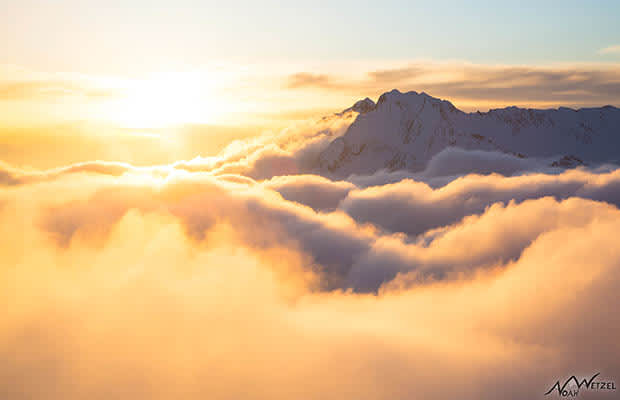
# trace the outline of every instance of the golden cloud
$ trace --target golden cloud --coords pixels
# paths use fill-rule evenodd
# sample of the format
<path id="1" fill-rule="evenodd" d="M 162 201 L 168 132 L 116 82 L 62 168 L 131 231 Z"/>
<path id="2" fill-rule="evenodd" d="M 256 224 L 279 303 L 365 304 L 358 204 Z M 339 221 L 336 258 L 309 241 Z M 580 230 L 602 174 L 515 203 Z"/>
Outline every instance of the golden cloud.
<path id="1" fill-rule="evenodd" d="M 85 398 L 223 398 L 276 399 L 280 398 L 371 399 L 391 397 L 509 399 L 540 397 L 557 378 L 578 371 L 602 371 L 610 377 L 620 366 L 620 318 L 609 308 L 618 303 L 620 253 L 614 239 L 620 223 L 620 211 L 609 203 L 576 197 L 596 189 L 600 200 L 613 199 L 617 192 L 616 173 L 580 171 L 551 176 L 540 173 L 515 177 L 473 175 L 440 188 L 414 188 L 414 181 L 366 189 L 309 175 L 258 182 L 245 178 L 169 167 L 166 173 L 153 169 L 88 164 L 37 175 L 48 177 L 0 187 L 0 302 L 6 306 L 0 321 L 0 392 L 4 398 L 80 399 Z M 372 212 L 371 223 L 339 205 L 338 198 L 387 200 L 402 190 L 400 210 L 413 212 L 423 200 L 429 213 L 453 215 L 417 235 L 382 229 L 381 205 Z M 486 204 L 454 216 L 445 198 Z M 327 210 L 323 212 L 314 192 L 327 193 Z M 516 199 L 520 191 L 527 200 L 504 203 L 498 193 Z M 548 197 L 551 186 L 563 193 L 564 201 Z M 27 172 L 12 169 L 15 179 L 23 179 Z M 376 293 L 362 292 L 380 282 Z"/>

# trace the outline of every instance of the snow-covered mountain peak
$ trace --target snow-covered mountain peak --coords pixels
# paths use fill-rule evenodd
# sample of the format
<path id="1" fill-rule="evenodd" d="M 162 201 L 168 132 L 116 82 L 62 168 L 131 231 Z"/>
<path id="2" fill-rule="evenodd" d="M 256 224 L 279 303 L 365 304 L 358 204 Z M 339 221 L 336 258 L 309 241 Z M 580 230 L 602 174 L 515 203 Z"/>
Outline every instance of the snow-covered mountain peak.
<path id="1" fill-rule="evenodd" d="M 366 97 L 365 99 L 357 101 L 354 105 L 344 110 L 339 113 L 336 113 L 336 115 L 341 116 L 347 113 L 352 112 L 356 112 L 360 114 L 364 114 L 373 110 L 376 108 L 376 104 L 370 98 Z"/>
<path id="2" fill-rule="evenodd" d="M 352 110 L 362 114 L 373 110 L 376 106 L 376 104 L 370 98 L 366 97 L 366 98 L 355 103 L 351 108 Z"/>
<path id="3" fill-rule="evenodd" d="M 395 89 L 381 95 L 375 104 L 368 98 L 359 101 L 349 109 L 360 113 L 344 135 L 334 140 L 319 157 L 319 166 L 324 173 L 342 177 L 352 174 L 368 174 L 382 169 L 395 170 L 399 169 L 418 170 L 423 169 L 430 158 L 444 149 L 451 146 L 474 150 L 498 151 L 524 157 L 562 157 L 568 155 L 588 163 L 620 160 L 620 109 L 610 106 L 574 110 L 566 107 L 544 110 L 519 108 L 514 106 L 482 112 L 466 113 L 456 108 L 451 102 L 413 91 L 403 93 Z"/>
<path id="4" fill-rule="evenodd" d="M 402 92 L 396 89 L 382 94 L 377 100 L 376 109 L 381 110 L 388 110 L 389 113 L 393 107 L 397 113 L 400 110 L 406 112 L 421 112 L 425 107 L 438 111 L 451 113 L 454 112 L 461 112 L 451 102 L 431 96 L 424 92 L 417 93 L 416 91 Z"/>

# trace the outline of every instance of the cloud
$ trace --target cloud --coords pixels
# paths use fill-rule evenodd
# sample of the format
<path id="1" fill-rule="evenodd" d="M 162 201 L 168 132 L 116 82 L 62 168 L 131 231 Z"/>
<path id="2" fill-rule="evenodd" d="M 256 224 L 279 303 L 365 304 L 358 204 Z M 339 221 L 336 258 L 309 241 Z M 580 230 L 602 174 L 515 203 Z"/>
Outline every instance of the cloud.
<path id="1" fill-rule="evenodd" d="M 284 175 L 311 173 L 316 170 L 318 156 L 329 144 L 334 139 L 344 134 L 357 115 L 354 111 L 341 114 L 335 114 L 316 120 L 305 121 L 282 131 L 276 135 L 264 135 L 260 137 L 243 141 L 239 140 L 233 142 L 215 157 L 197 157 L 192 160 L 173 163 L 174 168 L 190 171 L 205 171 L 214 175 L 231 174 L 237 174 L 246 176 L 256 180 L 262 180 Z"/>
<path id="2" fill-rule="evenodd" d="M 331 84 L 331 78 L 326 74 L 315 74 L 304 72 L 300 72 L 289 76 L 286 84 L 286 88 L 294 89 L 298 88 L 311 87 L 320 87 L 322 88 L 333 87 Z"/>
<path id="3" fill-rule="evenodd" d="M 576 226 L 589 223 L 578 210 L 587 210 L 591 205 L 586 201 L 575 199 L 559 203 L 547 197 L 518 204 L 511 202 L 507 206 L 497 203 L 489 207 L 479 216 L 470 216 L 453 225 L 427 231 L 425 235 L 412 242 L 412 238 L 384 235 L 374 242 L 371 249 L 359 258 L 350 270 L 347 279 L 347 286 L 361 292 L 381 290 L 389 290 L 405 286 L 420 286 L 439 281 L 459 280 L 486 269 L 503 268 L 512 261 L 519 259 L 524 251 L 540 236 L 548 231 Z"/>
<path id="4" fill-rule="evenodd" d="M 620 45 L 613 45 L 606 47 L 599 50 L 599 54 L 605 54 L 603 55 L 614 54 L 619 54 L 620 52 Z"/>
<path id="5" fill-rule="evenodd" d="M 387 233 L 335 211 L 318 213 L 296 200 L 320 206 L 311 189 L 326 192 L 330 208 L 344 192 L 357 193 L 346 183 L 309 176 L 279 178 L 260 183 L 242 178 L 212 176 L 206 172 L 177 171 L 166 176 L 72 174 L 0 188 L 0 239 L 7 244 L 0 252 L 0 302 L 8 305 L 0 323 L 0 392 L 4 398 L 76 399 L 102 396 L 118 398 L 289 398 L 364 399 L 418 397 L 438 400 L 456 398 L 511 399 L 540 397 L 556 380 L 569 374 L 596 371 L 613 380 L 620 365 L 620 320 L 608 307 L 618 302 L 620 253 L 615 242 L 620 212 L 613 204 L 573 197 L 560 201 L 530 189 L 531 200 L 488 205 L 482 212 L 425 232 L 419 237 Z M 428 212 L 445 213 L 436 197 L 487 184 L 505 191 L 573 182 L 584 191 L 612 193 L 617 173 L 597 174 L 584 170 L 557 175 L 473 176 L 455 180 L 447 187 L 427 190 Z M 388 205 L 376 213 L 397 212 Z M 376 295 L 361 293 L 378 287 Z"/>
<path id="6" fill-rule="evenodd" d="M 425 170 L 419 173 L 401 170 L 395 171 L 379 171 L 371 175 L 353 175 L 342 181 L 333 181 L 317 175 L 290 175 L 274 177 L 264 183 L 265 187 L 278 191 L 285 199 L 307 205 L 317 211 L 332 211 L 337 208 L 339 204 L 352 190 L 372 186 L 380 186 L 392 183 L 396 183 L 406 179 L 411 179 L 428 184 L 431 187 L 443 187 L 458 177 L 470 174 L 489 174 L 496 173 L 508 176 L 527 171 L 545 171 L 558 173 L 558 170 L 547 167 L 548 160 L 527 159 L 497 152 L 473 151 L 450 147 L 440 152 L 430 160 Z"/>
<path id="7" fill-rule="evenodd" d="M 577 197 L 607 202 L 616 205 L 620 205 L 620 176 L 617 169 L 611 171 L 593 172 L 585 170 L 569 170 L 559 174 L 548 174 L 531 172 L 527 174 L 505 177 L 497 175 L 470 175 L 462 177 L 428 178 L 434 185 L 414 180 L 415 175 L 401 181 L 352 191 L 341 202 L 339 208 L 359 222 L 370 223 L 392 232 L 401 232 L 415 236 L 423 233 L 431 229 L 451 224 L 469 215 L 482 213 L 488 206 L 500 202 L 505 204 L 511 201 L 519 202 L 549 196 L 559 199 Z M 375 184 L 383 179 L 380 174 Z M 389 214 L 382 210 L 390 210 Z"/>
<path id="8" fill-rule="evenodd" d="M 229 179 L 222 180 L 205 175 L 189 179 L 177 178 L 156 191 L 150 187 L 138 187 L 113 185 L 100 188 L 87 199 L 68 202 L 64 205 L 47 207 L 39 224 L 58 244 L 66 247 L 82 236 L 100 238 L 109 232 L 117 221 L 130 210 L 135 209 L 145 212 L 163 210 L 178 218 L 182 223 L 189 237 L 198 240 L 204 239 L 206 232 L 218 223 L 226 223 L 234 227 L 247 245 L 257 248 L 271 248 L 287 243 L 303 252 L 313 263 L 310 268 L 320 267 L 324 276 L 325 288 L 337 288 L 356 257 L 368 248 L 373 239 L 373 233 L 365 229 L 356 229 L 354 221 L 342 214 L 316 214 L 307 207 L 285 201 L 277 193 L 242 184 L 231 183 Z"/>
<path id="9" fill-rule="evenodd" d="M 508 176 L 522 171 L 545 170 L 549 162 L 545 160 L 529 159 L 504 153 L 487 151 L 472 150 L 468 150 L 452 147 L 448 147 L 440 152 L 430 159 L 425 169 L 421 174 L 417 174 L 416 177 L 425 178 L 455 176 L 460 176 L 470 174 L 488 174 L 495 173 Z"/>
<path id="10" fill-rule="evenodd" d="M 346 181 L 332 181 L 326 178 L 315 175 L 299 175 L 295 176 L 286 176 L 276 177 L 264 183 L 265 187 L 276 191 L 282 195 L 284 199 L 306 205 L 317 211 L 334 211 L 350 191 L 357 187 L 351 183 Z"/>
<path id="11" fill-rule="evenodd" d="M 365 76 L 350 78 L 343 75 L 321 73 L 316 75 L 294 74 L 286 78 L 288 82 L 299 82 L 289 88 L 314 88 L 328 91 L 333 90 L 344 91 L 361 96 L 371 94 L 378 95 L 391 88 L 398 88 L 404 91 L 413 90 L 427 92 L 436 97 L 447 99 L 466 110 L 484 109 L 484 107 L 499 107 L 507 105 L 521 105 L 527 107 L 571 106 L 576 107 L 597 106 L 620 103 L 620 69 L 616 65 L 527 66 L 491 65 L 464 63 L 440 63 L 432 62 L 414 62 L 404 66 L 367 71 Z M 611 46 L 606 53 L 611 53 L 615 46 Z"/>
<path id="12" fill-rule="evenodd" d="M 0 162 L 0 186 L 9 186 L 18 185 L 56 179 L 64 175 L 77 174 L 97 174 L 113 176 L 117 177 L 129 172 L 149 171 L 148 174 L 162 170 L 157 168 L 136 168 L 127 163 L 99 161 L 89 161 L 44 171 L 26 171 L 14 168 L 4 163 Z"/>
<path id="13" fill-rule="evenodd" d="M 45 98 L 55 98 L 69 96 L 78 96 L 92 99 L 96 99 L 112 97 L 118 95 L 115 91 L 86 86 L 77 82 L 49 80 L 47 81 L 39 81 L 27 80 L 25 81 L 10 81 L 0 82 L 0 100 L 15 100 Z"/>
<path id="14" fill-rule="evenodd" d="M 517 245 L 516 250 L 510 251 L 508 245 L 492 245 L 487 251 L 496 251 L 482 261 L 465 261 L 479 253 L 473 247 L 460 255 L 451 244 L 456 259 L 451 261 L 432 261 L 417 255 L 430 251 L 445 240 L 444 233 L 455 224 L 502 208 L 552 196 L 557 199 L 581 198 L 601 200 L 614 204 L 620 200 L 617 170 L 596 174 L 584 170 L 567 172 L 557 175 L 534 174 L 511 177 L 470 175 L 434 189 L 424 183 L 411 180 L 361 189 L 348 182 L 334 182 L 318 176 L 302 175 L 275 178 L 261 183 L 235 175 L 214 176 L 204 172 L 186 173 L 170 173 L 145 180 L 144 175 L 136 175 L 140 182 L 163 182 L 159 186 L 126 184 L 120 182 L 132 182 L 134 175 L 127 175 L 100 186 L 88 196 L 44 207 L 37 213 L 41 218 L 37 223 L 59 246 L 68 247 L 75 241 L 85 237 L 100 241 L 127 212 L 134 209 L 144 213 L 163 212 L 178 218 L 189 238 L 200 242 L 216 224 L 229 224 L 246 246 L 257 249 L 272 249 L 282 245 L 293 248 L 309 260 L 308 271 L 321 275 L 322 290 L 351 289 L 364 292 L 374 291 L 400 273 L 417 270 L 425 279 L 445 279 L 455 271 L 463 272 L 517 257 L 525 245 Z M 500 232 L 516 231 L 516 224 L 508 223 Z M 534 222 L 523 218 L 527 226 L 535 226 Z M 547 208 L 554 210 L 562 207 L 553 204 Z M 454 264 L 469 265 L 465 270 Z M 481 235 L 468 233 L 465 238 Z M 481 232 L 491 232 L 489 227 Z M 531 236 L 522 243 L 529 243 Z M 511 216 L 508 221 L 519 217 Z"/>

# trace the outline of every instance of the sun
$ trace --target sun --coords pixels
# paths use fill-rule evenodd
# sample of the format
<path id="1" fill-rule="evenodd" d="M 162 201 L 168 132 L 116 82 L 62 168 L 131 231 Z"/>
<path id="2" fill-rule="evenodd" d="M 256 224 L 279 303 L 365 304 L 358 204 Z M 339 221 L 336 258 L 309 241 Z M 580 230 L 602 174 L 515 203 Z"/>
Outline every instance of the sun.
<path id="1" fill-rule="evenodd" d="M 215 104 L 210 97 L 211 93 L 211 86 L 206 78 L 200 74 L 182 73 L 166 73 L 155 75 L 146 79 L 130 81 L 125 88 L 123 96 L 115 101 L 110 112 L 112 120 L 124 128 L 139 129 L 153 129 L 188 124 L 212 122 L 215 115 Z"/>

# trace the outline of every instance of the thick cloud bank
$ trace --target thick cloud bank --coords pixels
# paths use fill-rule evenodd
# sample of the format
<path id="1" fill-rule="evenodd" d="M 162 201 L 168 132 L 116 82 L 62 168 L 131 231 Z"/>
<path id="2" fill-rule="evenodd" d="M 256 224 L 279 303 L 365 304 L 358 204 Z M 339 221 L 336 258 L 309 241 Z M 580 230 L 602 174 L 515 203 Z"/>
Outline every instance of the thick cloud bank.
<path id="1" fill-rule="evenodd" d="M 423 172 L 385 171 L 338 181 L 314 174 L 310 160 L 347 126 L 340 117 L 323 121 L 320 133 L 285 132 L 270 141 L 265 138 L 230 145 L 220 156 L 151 167 L 93 161 L 47 171 L 24 170 L 0 165 L 0 299 L 4 312 L 0 320 L 0 398 L 7 399 L 207 399 L 411 399 L 508 399 L 541 398 L 556 381 L 571 375 L 594 375 L 620 382 L 620 315 L 614 310 L 620 302 L 620 252 L 616 238 L 620 225 L 620 171 L 612 166 L 566 170 L 548 167 L 548 160 L 523 159 L 503 154 L 448 149 L 436 156 Z M 613 393 L 593 393 L 599 398 L 613 398 Z"/>

